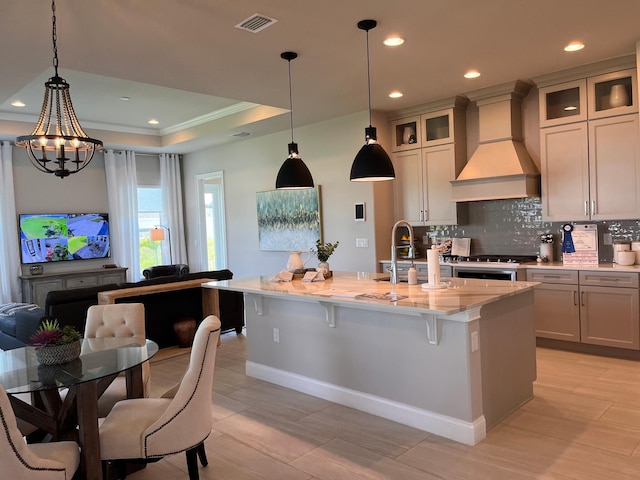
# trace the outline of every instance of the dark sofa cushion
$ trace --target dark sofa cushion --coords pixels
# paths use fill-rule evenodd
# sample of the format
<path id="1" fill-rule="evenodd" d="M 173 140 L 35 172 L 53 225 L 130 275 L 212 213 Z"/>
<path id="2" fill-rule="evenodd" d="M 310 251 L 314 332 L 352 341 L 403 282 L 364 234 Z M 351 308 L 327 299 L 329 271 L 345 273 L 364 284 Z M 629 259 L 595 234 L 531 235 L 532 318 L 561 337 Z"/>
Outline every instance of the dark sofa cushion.
<path id="1" fill-rule="evenodd" d="M 159 277 L 170 276 L 183 276 L 189 272 L 189 266 L 185 264 L 174 264 L 172 265 L 159 265 L 147 268 L 143 270 L 143 276 L 147 279 L 151 279 Z"/>
<path id="2" fill-rule="evenodd" d="M 7 313 L 0 314 L 0 331 L 3 335 L 0 339 L 0 347 L 4 350 L 21 347 L 30 342 L 30 338 L 36 331 L 40 325 L 42 318 L 45 314 L 44 310 L 36 305 L 26 304 L 13 304 L 13 308 L 8 305 L 4 305 L 0 310 Z"/>
<path id="3" fill-rule="evenodd" d="M 189 273 L 181 277 L 182 280 L 189 280 L 196 279 L 209 278 L 213 280 L 228 280 L 233 278 L 233 274 L 230 270 L 226 269 L 221 269 L 223 270 L 210 271 Z"/>
<path id="4" fill-rule="evenodd" d="M 68 325 L 72 325 L 83 334 L 85 325 L 87 311 L 90 306 L 99 304 L 97 296 L 99 292 L 119 289 L 118 284 L 108 284 L 98 286 L 66 290 L 52 291 L 48 292 L 45 302 L 45 309 L 46 315 L 52 316 L 58 320 L 61 326 Z"/>

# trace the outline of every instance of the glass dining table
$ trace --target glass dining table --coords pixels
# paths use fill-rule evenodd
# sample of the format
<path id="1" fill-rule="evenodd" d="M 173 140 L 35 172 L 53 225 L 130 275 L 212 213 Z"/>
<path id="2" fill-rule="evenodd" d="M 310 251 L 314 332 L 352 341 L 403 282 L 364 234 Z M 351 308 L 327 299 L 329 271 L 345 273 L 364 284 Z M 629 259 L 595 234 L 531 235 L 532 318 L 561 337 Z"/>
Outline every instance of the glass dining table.
<path id="1" fill-rule="evenodd" d="M 131 398 L 143 397 L 142 364 L 152 358 L 159 351 L 156 342 L 142 338 L 109 338 L 83 339 L 80 357 L 73 361 L 59 365 L 43 365 L 37 361 L 35 347 L 30 346 L 0 352 L 0 382 L 9 395 L 14 412 L 18 418 L 35 426 L 44 434 L 43 441 L 53 441 L 67 439 L 77 440 L 81 448 L 81 461 L 80 470 L 83 478 L 90 480 L 102 480 L 98 420 L 98 400 L 116 376 L 124 372 L 126 376 L 127 396 Z M 61 390 L 68 389 L 65 395 L 61 395 Z"/>

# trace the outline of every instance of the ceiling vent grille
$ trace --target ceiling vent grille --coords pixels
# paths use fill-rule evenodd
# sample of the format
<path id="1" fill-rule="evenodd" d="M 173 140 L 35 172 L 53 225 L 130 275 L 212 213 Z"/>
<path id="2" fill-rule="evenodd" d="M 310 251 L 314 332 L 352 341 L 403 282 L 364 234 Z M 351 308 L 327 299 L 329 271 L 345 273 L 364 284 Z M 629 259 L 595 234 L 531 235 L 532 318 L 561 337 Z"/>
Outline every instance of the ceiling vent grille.
<path id="1" fill-rule="evenodd" d="M 267 28 L 277 22 L 279 20 L 260 14 L 255 14 L 244 20 L 235 26 L 236 28 L 254 33 L 257 33 Z"/>
<path id="2" fill-rule="evenodd" d="M 241 138 L 246 137 L 251 135 L 251 133 L 247 132 L 239 132 L 231 135 L 232 136 Z"/>

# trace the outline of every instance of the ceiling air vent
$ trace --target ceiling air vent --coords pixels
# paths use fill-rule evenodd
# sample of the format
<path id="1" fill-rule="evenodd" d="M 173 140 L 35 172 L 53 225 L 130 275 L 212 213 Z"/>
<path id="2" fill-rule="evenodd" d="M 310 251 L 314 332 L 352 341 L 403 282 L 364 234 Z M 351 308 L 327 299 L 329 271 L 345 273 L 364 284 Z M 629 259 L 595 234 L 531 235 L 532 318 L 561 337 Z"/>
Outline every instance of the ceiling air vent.
<path id="1" fill-rule="evenodd" d="M 236 28 L 254 33 L 257 33 L 272 25 L 279 20 L 260 14 L 255 14 L 244 20 L 235 26 Z"/>
<path id="2" fill-rule="evenodd" d="M 240 133 L 235 133 L 230 136 L 232 136 L 241 138 L 246 137 L 251 135 L 251 133 L 247 132 L 238 132 Z"/>

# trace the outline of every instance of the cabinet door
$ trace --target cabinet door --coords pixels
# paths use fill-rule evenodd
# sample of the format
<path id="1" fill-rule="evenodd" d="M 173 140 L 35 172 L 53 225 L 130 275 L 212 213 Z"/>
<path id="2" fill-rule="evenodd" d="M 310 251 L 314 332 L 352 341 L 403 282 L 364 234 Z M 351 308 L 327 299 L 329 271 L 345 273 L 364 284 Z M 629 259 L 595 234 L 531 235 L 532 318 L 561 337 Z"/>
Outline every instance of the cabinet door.
<path id="1" fill-rule="evenodd" d="M 546 127 L 583 121 L 587 120 L 587 106 L 586 81 L 582 79 L 571 82 L 540 88 L 539 93 L 540 127 Z"/>
<path id="2" fill-rule="evenodd" d="M 542 211 L 543 219 L 547 221 L 566 221 L 589 220 L 589 176 L 587 126 L 584 122 L 541 129 L 542 205 Z"/>
<path id="3" fill-rule="evenodd" d="M 631 349 L 640 349 L 640 323 L 639 290 L 630 288 L 616 288 L 587 286 L 580 288 L 581 322 L 581 341 L 585 343 Z"/>
<path id="4" fill-rule="evenodd" d="M 394 154 L 393 159 L 396 176 L 394 184 L 396 219 L 404 219 L 415 225 L 421 225 L 424 217 L 421 149 Z"/>
<path id="5" fill-rule="evenodd" d="M 590 171 L 591 219 L 596 220 L 627 219 L 637 219 L 640 215 L 640 133 L 638 114 L 633 114 L 589 121 L 589 165 Z"/>
<path id="6" fill-rule="evenodd" d="M 456 178 L 454 143 L 440 146 L 423 148 L 423 168 L 424 202 L 424 218 L 427 225 L 442 225 L 457 224 L 456 203 L 452 201 L 452 186 L 450 182 Z"/>
<path id="7" fill-rule="evenodd" d="M 398 152 L 408 150 L 419 149 L 421 145 L 420 118 L 418 115 L 414 117 L 405 118 L 391 122 L 392 128 L 392 152 Z"/>
<path id="8" fill-rule="evenodd" d="M 534 289 L 534 317 L 536 336 L 574 342 L 580 342 L 580 316 L 578 301 L 578 285 L 548 284 L 542 284 Z"/>
<path id="9" fill-rule="evenodd" d="M 51 291 L 64 290 L 64 283 L 62 279 L 46 279 L 41 280 L 31 281 L 31 287 L 30 298 L 24 300 L 28 302 L 36 304 L 43 308 L 44 308 L 47 294 Z"/>

